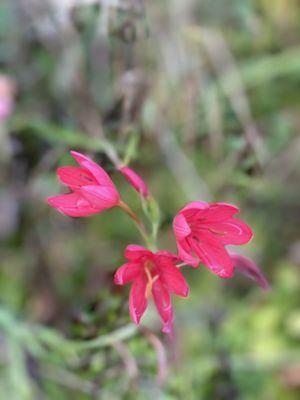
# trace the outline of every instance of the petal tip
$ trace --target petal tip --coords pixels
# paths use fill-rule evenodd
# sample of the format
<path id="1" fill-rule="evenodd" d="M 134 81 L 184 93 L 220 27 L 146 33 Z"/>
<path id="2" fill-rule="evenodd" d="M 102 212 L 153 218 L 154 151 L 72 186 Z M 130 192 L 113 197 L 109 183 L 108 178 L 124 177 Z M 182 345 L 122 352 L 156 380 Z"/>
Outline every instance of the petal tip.
<path id="1" fill-rule="evenodd" d="M 55 197 L 51 196 L 46 198 L 46 203 L 51 206 L 54 207 L 55 199 L 54 201 Z"/>
<path id="2" fill-rule="evenodd" d="M 228 279 L 232 278 L 234 274 L 234 270 L 232 269 L 233 270 L 228 270 L 222 269 L 224 270 L 221 270 L 217 272 L 215 272 L 220 278 L 224 279 Z"/>
<path id="3" fill-rule="evenodd" d="M 130 312 L 131 319 L 134 324 L 139 325 L 141 317 L 142 316 L 137 315 L 136 312 L 134 312 L 133 310 L 131 311 Z"/>
<path id="4" fill-rule="evenodd" d="M 82 156 L 82 154 L 74 150 L 70 150 L 70 153 L 72 157 L 81 156 Z"/>
<path id="5" fill-rule="evenodd" d="M 114 276 L 114 283 L 117 285 L 123 285 L 123 283 L 122 276 L 121 278 L 119 273 L 118 275 L 118 271 L 117 271 Z"/>
<path id="6" fill-rule="evenodd" d="M 162 332 L 165 334 L 172 336 L 174 332 L 173 327 L 173 320 L 165 322 L 162 328 Z"/>
<path id="7" fill-rule="evenodd" d="M 72 150 L 70 152 L 71 156 L 75 159 L 76 163 L 77 161 L 80 165 L 80 161 L 81 162 L 89 159 L 83 154 L 79 152 Z"/>
<path id="8" fill-rule="evenodd" d="M 265 278 L 265 281 L 260 283 L 260 286 L 263 291 L 268 292 L 272 290 L 272 288 L 268 281 Z"/>

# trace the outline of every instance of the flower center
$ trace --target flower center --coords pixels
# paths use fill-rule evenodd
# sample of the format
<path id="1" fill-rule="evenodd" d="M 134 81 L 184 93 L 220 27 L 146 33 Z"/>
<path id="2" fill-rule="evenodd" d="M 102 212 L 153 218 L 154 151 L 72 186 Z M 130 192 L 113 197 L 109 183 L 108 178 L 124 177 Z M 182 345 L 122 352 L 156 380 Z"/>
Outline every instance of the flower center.
<path id="1" fill-rule="evenodd" d="M 148 260 L 144 263 L 144 265 L 145 269 L 149 271 L 151 271 L 153 268 L 154 267 L 154 263 L 152 261 Z"/>
<path id="2" fill-rule="evenodd" d="M 202 221 L 200 218 L 196 220 L 189 223 L 189 225 L 192 231 L 193 232 L 197 234 L 203 232 L 208 231 L 214 235 L 219 236 L 225 236 L 225 232 L 219 230 L 214 227 L 212 227 L 202 219 Z"/>
<path id="3" fill-rule="evenodd" d="M 152 287 L 154 283 L 158 278 L 158 275 L 154 275 L 153 277 L 153 270 L 155 266 L 155 265 L 152 261 L 148 260 L 144 263 L 145 274 L 146 273 L 148 280 L 145 296 L 148 298 L 151 296 L 152 291 Z"/>

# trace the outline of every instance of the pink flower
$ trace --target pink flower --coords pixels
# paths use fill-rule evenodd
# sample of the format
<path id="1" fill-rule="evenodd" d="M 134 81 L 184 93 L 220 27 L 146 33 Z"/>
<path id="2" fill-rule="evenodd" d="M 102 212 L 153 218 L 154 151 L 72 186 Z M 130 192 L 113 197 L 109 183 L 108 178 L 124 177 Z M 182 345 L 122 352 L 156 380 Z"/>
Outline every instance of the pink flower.
<path id="1" fill-rule="evenodd" d="M 127 166 L 122 166 L 118 168 L 119 172 L 121 172 L 126 179 L 131 185 L 134 189 L 144 197 L 148 197 L 150 194 L 147 184 L 144 181 L 136 172 L 129 167 Z"/>
<path id="2" fill-rule="evenodd" d="M 5 75 L 0 75 L 0 123 L 3 123 L 11 114 L 13 110 L 14 106 L 15 83 L 12 79 Z"/>
<path id="3" fill-rule="evenodd" d="M 270 286 L 267 280 L 259 268 L 255 263 L 254 261 L 249 258 L 237 253 L 234 253 L 230 252 L 230 256 L 234 266 L 234 269 L 253 280 L 264 290 L 266 291 L 270 290 Z"/>
<path id="4" fill-rule="evenodd" d="M 173 226 L 178 248 L 179 256 L 184 262 L 196 268 L 200 262 L 207 266 L 212 272 L 223 278 L 230 278 L 233 274 L 233 263 L 224 245 L 241 245 L 249 242 L 253 235 L 251 229 L 247 224 L 232 216 L 240 211 L 238 208 L 229 204 L 221 203 L 192 202 L 187 205 L 178 213 L 174 219 Z"/>
<path id="5" fill-rule="evenodd" d="M 68 186 L 71 191 L 70 193 L 51 197 L 47 199 L 48 204 L 64 214 L 74 217 L 83 217 L 98 213 L 106 209 L 119 205 L 120 199 L 119 194 L 110 178 L 107 174 L 101 167 L 86 156 L 75 151 L 71 151 L 71 155 L 78 163 L 80 167 L 69 166 L 57 168 L 57 174 L 62 184 Z"/>
<path id="6" fill-rule="evenodd" d="M 121 285 L 132 283 L 129 301 L 129 309 L 131 318 L 134 323 L 138 324 L 148 305 L 148 298 L 152 296 L 158 312 L 163 323 L 163 333 L 171 333 L 173 324 L 173 311 L 171 301 L 170 292 L 183 297 L 187 297 L 188 293 L 188 286 L 182 274 L 175 264 L 179 260 L 176 256 L 166 251 L 160 251 L 153 253 L 143 247 L 135 245 L 128 245 L 125 251 L 125 256 L 128 262 L 120 267 L 116 272 L 114 280 L 116 284 Z"/>

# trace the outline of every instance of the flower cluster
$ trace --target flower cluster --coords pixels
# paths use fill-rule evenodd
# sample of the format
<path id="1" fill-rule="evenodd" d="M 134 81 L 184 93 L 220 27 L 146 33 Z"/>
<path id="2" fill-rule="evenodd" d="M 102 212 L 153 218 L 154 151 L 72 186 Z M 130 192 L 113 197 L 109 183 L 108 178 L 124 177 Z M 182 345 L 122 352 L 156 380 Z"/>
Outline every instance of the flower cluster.
<path id="1" fill-rule="evenodd" d="M 188 296 L 189 289 L 180 267 L 186 265 L 196 268 L 201 264 L 205 266 L 213 273 L 222 278 L 231 278 L 236 270 L 253 279 L 264 289 L 268 289 L 268 283 L 255 263 L 245 256 L 230 252 L 226 249 L 226 245 L 240 245 L 248 243 L 253 235 L 251 228 L 243 221 L 235 217 L 239 212 L 238 207 L 225 203 L 211 203 L 196 201 L 188 204 L 178 212 L 173 221 L 173 228 L 178 250 L 177 256 L 165 250 L 157 251 L 153 248 L 147 248 L 137 245 L 128 245 L 125 251 L 126 262 L 116 271 L 114 280 L 117 285 L 131 284 L 129 300 L 129 309 L 131 318 L 134 323 L 139 324 L 141 318 L 145 312 L 149 301 L 152 297 L 163 324 L 163 332 L 171 334 L 173 327 L 173 310 L 171 300 L 171 293 L 184 297 Z M 103 168 L 81 153 L 71 151 L 71 154 L 80 167 L 69 166 L 57 168 L 57 173 L 59 180 L 70 189 L 69 193 L 51 197 L 47 199 L 49 205 L 66 215 L 73 217 L 84 217 L 101 212 L 115 206 L 121 207 L 133 219 L 147 243 L 148 234 L 139 218 L 121 198 L 113 182 Z M 139 194 L 143 202 L 152 202 L 152 196 L 147 185 L 139 175 L 127 166 L 119 166 L 118 170 Z"/>

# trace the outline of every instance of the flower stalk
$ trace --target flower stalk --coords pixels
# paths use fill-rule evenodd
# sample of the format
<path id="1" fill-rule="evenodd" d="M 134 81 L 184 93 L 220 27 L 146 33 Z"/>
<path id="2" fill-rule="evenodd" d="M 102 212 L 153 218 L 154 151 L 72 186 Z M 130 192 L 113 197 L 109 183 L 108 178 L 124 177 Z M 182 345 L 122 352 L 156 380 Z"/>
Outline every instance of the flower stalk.
<path id="1" fill-rule="evenodd" d="M 135 212 L 130 208 L 128 204 L 121 200 L 120 200 L 118 205 L 123 211 L 129 215 L 129 216 L 134 222 L 138 230 L 143 238 L 145 242 L 145 243 L 149 249 L 153 249 L 154 245 L 154 244 L 143 223 Z"/>

